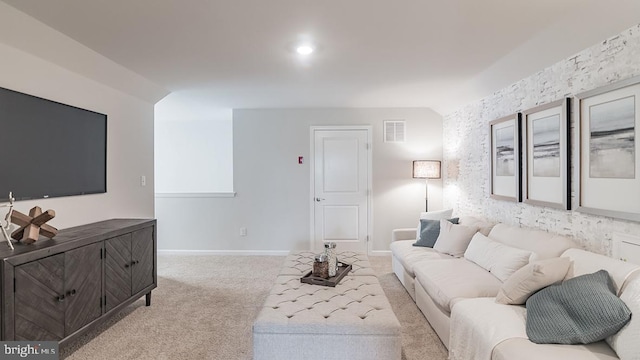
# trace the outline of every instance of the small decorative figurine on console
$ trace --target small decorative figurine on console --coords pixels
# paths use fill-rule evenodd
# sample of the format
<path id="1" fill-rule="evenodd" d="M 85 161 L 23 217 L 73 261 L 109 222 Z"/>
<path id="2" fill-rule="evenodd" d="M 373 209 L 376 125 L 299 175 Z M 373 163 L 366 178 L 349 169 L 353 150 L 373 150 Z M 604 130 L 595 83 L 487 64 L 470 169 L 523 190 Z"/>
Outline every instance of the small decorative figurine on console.
<path id="1" fill-rule="evenodd" d="M 45 224 L 47 222 L 55 217 L 55 210 L 48 210 L 43 213 L 40 207 L 37 206 L 31 209 L 28 216 L 15 210 L 14 209 L 11 215 L 11 222 L 21 227 L 12 233 L 11 237 L 16 240 L 19 240 L 26 244 L 30 244 L 38 240 L 40 234 L 52 239 L 57 234 L 58 230 L 52 226 Z"/>
<path id="2" fill-rule="evenodd" d="M 9 209 L 6 215 L 4 224 L 0 224 L 0 229 L 7 243 L 11 250 L 14 250 L 13 243 L 12 245 L 11 239 L 6 232 L 10 229 L 11 223 L 10 219 L 13 212 L 13 207 L 15 199 L 13 196 L 12 192 L 9 192 L 9 203 L 7 204 L 0 205 L 0 207 L 8 207 Z"/>

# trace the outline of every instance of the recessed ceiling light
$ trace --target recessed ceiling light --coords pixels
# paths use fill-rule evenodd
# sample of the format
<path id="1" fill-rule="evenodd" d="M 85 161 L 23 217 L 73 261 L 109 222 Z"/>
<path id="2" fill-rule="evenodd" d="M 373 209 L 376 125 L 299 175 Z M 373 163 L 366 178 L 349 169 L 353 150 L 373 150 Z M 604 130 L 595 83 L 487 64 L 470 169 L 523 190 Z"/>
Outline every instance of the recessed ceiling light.
<path id="1" fill-rule="evenodd" d="M 314 48 L 312 46 L 308 45 L 301 45 L 296 48 L 296 52 L 301 55 L 308 55 L 314 52 Z"/>

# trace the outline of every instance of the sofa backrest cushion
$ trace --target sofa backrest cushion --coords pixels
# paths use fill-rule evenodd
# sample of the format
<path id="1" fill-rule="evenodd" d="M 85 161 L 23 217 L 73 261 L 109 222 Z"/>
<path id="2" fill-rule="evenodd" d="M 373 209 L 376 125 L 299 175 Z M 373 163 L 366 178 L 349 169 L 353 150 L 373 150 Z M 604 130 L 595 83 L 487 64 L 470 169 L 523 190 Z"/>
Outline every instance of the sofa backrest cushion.
<path id="1" fill-rule="evenodd" d="M 634 272 L 640 271 L 640 266 L 598 254 L 580 249 L 568 249 L 561 255 L 564 257 L 569 257 L 574 263 L 567 274 L 567 278 L 578 276 L 595 272 L 601 269 L 607 270 L 613 281 L 616 288 L 616 293 L 620 295 L 626 282 Z"/>
<path id="2" fill-rule="evenodd" d="M 631 310 L 632 314 L 631 321 L 616 334 L 607 338 L 606 341 L 616 353 L 621 360 L 630 360 L 637 359 L 640 355 L 640 277 L 630 281 L 620 298 L 627 306 Z"/>
<path id="3" fill-rule="evenodd" d="M 528 251 L 516 248 L 494 241 L 477 232 L 472 239 L 464 254 L 466 259 L 475 263 L 491 273 L 503 282 L 507 280 L 512 274 L 527 264 L 532 253 Z"/>
<path id="4" fill-rule="evenodd" d="M 494 227 L 495 223 L 487 221 L 481 218 L 474 216 L 459 216 L 459 224 L 467 226 L 474 226 L 478 228 L 480 233 L 486 236 L 488 236 L 493 227 Z"/>
<path id="5" fill-rule="evenodd" d="M 578 245 L 570 239 L 566 237 L 538 230 L 510 226 L 503 224 L 498 224 L 494 226 L 489 234 L 489 238 L 510 246 L 530 251 L 536 254 L 531 258 L 531 261 L 557 257 L 559 257 L 566 249 L 578 247 Z"/>

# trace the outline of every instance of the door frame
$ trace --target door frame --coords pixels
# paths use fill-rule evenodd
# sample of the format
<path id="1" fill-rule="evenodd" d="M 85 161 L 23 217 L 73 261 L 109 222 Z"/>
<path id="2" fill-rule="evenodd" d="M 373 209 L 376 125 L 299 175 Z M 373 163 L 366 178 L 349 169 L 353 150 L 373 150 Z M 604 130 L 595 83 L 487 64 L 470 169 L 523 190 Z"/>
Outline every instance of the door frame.
<path id="1" fill-rule="evenodd" d="M 367 241 L 366 245 L 367 251 L 367 255 L 371 255 L 373 240 L 373 220 L 372 161 L 373 144 L 372 137 L 372 126 L 368 125 L 337 125 L 333 126 L 310 126 L 310 151 L 309 155 L 310 191 L 309 197 L 310 201 L 310 227 L 309 231 L 310 235 L 310 249 L 313 250 L 315 243 L 315 205 L 314 201 L 315 193 L 315 131 L 321 130 L 324 131 L 366 130 L 367 134 L 367 201 Z"/>

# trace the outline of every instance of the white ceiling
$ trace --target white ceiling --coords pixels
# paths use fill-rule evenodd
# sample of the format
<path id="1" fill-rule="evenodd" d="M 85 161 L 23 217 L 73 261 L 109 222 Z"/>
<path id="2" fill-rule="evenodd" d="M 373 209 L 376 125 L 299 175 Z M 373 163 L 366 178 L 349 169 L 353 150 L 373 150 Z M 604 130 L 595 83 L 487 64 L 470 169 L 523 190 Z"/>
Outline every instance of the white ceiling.
<path id="1" fill-rule="evenodd" d="M 2 0 L 7 3 L 192 103 L 211 108 L 354 107 L 430 107 L 442 114 L 486 95 L 640 22 L 640 0 L 340 0 Z M 317 45 L 317 52 L 307 61 L 301 61 L 292 48 L 299 40 L 308 39 Z"/>

